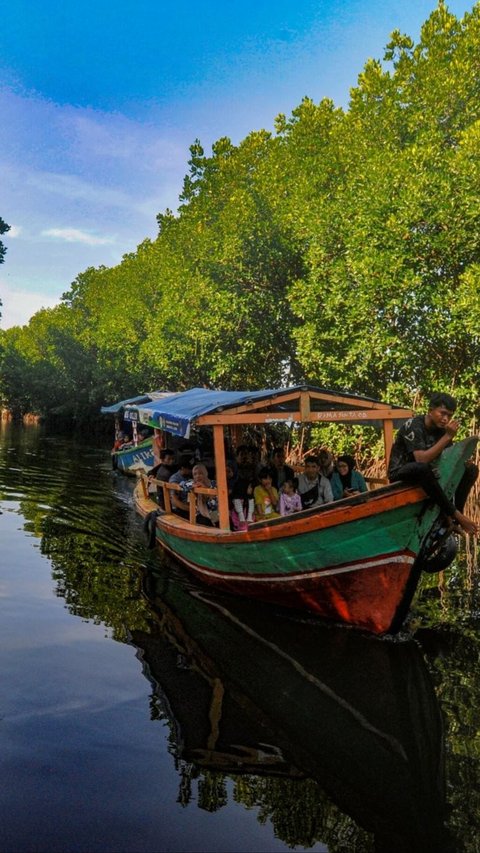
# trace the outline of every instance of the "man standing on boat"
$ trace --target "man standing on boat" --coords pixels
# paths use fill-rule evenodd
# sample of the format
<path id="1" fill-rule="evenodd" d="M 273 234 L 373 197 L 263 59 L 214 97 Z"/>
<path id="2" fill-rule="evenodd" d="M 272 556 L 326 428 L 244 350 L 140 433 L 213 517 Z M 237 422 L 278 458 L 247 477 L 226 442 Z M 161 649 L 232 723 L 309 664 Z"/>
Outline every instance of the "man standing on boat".
<path id="1" fill-rule="evenodd" d="M 406 421 L 397 432 L 392 449 L 388 470 L 389 482 L 398 481 L 420 485 L 437 504 L 451 523 L 460 527 L 466 534 L 478 535 L 478 525 L 462 513 L 469 493 L 478 476 L 478 467 L 470 462 L 466 463 L 465 471 L 455 493 L 454 502 L 450 501 L 439 484 L 435 467 L 444 449 L 451 444 L 459 428 L 459 421 L 452 419 L 456 408 L 456 401 L 449 393 L 439 392 L 432 396 L 427 414 L 415 416 Z"/>

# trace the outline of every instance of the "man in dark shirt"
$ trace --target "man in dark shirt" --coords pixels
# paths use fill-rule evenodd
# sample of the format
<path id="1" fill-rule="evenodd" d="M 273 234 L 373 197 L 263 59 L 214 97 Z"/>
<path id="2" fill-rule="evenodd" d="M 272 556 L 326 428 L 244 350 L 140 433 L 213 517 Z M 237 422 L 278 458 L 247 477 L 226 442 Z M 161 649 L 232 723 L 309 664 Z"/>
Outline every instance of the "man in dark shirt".
<path id="1" fill-rule="evenodd" d="M 466 464 L 465 470 L 456 492 L 454 503 L 448 499 L 438 481 L 435 470 L 435 466 L 444 449 L 450 445 L 459 428 L 459 422 L 452 419 L 456 408 L 456 400 L 448 393 L 436 393 L 431 397 L 428 413 L 411 418 L 398 430 L 392 449 L 388 471 L 389 481 L 402 481 L 420 485 L 433 500 L 437 503 L 448 518 L 458 525 L 467 533 L 478 535 L 478 525 L 462 513 L 468 495 L 478 475 L 478 467 L 470 462 Z"/>
<path id="2" fill-rule="evenodd" d="M 285 463 L 285 452 L 283 448 L 279 446 L 274 448 L 272 455 L 272 461 L 268 466 L 271 472 L 272 478 L 272 485 L 279 491 L 286 480 L 294 478 L 295 474 L 293 469 Z"/>
<path id="3" fill-rule="evenodd" d="M 173 465 L 175 457 L 173 450 L 166 448 L 161 450 L 159 455 L 160 459 L 159 463 L 147 472 L 149 480 L 149 493 L 153 494 L 157 493 L 157 500 L 161 509 L 165 508 L 164 504 L 163 489 L 160 485 L 156 485 L 154 481 L 161 481 L 168 482 L 174 470 Z"/>

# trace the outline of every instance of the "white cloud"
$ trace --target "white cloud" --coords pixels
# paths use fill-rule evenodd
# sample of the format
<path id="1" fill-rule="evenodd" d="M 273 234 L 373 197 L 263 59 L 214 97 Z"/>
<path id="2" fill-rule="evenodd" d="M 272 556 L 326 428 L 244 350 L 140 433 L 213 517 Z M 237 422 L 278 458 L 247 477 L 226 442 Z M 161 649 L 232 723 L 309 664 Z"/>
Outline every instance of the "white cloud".
<path id="1" fill-rule="evenodd" d="M 0 296 L 2 303 L 0 310 L 1 314 L 0 321 L 0 327 L 5 330 L 14 326 L 22 326 L 27 325 L 32 315 L 43 308 L 50 308 L 55 306 L 60 300 L 44 293 L 30 291 L 25 289 L 11 288 L 4 281 L 0 279 Z"/>
<path id="2" fill-rule="evenodd" d="M 111 189 L 84 180 L 74 175 L 64 175 L 39 170 L 35 171 L 25 172 L 25 183 L 37 190 L 42 194 L 51 193 L 62 196 L 67 201 L 81 201 L 91 205 L 99 204 L 104 207 L 111 207 L 126 208 L 132 203 L 129 195 L 121 190 Z"/>
<path id="3" fill-rule="evenodd" d="M 8 254 L 0 268 L 0 328 L 26 324 L 32 315 L 42 308 L 54 306 L 81 271 L 91 267 L 115 265 L 147 238 L 155 239 L 157 232 L 156 214 L 166 208 L 176 209 L 188 158 L 188 144 L 196 135 L 178 128 L 175 121 L 130 119 L 122 114 L 58 105 L 39 97 L 6 89 L 0 92 L 0 164 L 2 204 L 0 214 L 7 223 L 16 225 L 3 236 Z"/>
<path id="4" fill-rule="evenodd" d="M 161 129 L 150 124 L 138 122 L 123 115 L 76 108 L 64 108 L 61 117 L 62 134 L 69 143 L 69 156 L 76 165 L 87 164 L 90 172 L 92 162 L 104 172 L 107 164 L 109 174 L 114 169 L 118 171 L 122 160 L 130 172 L 133 167 L 136 180 L 142 176 L 151 182 L 151 172 L 161 170 L 172 171 L 176 174 L 179 168 L 184 168 L 187 151 L 184 140 L 166 137 Z"/>
<path id="5" fill-rule="evenodd" d="M 99 237 L 76 228 L 51 228 L 41 232 L 43 236 L 53 237 L 68 242 L 78 242 L 93 246 L 100 245 L 110 244 L 115 242 L 115 238 L 111 237 Z"/>

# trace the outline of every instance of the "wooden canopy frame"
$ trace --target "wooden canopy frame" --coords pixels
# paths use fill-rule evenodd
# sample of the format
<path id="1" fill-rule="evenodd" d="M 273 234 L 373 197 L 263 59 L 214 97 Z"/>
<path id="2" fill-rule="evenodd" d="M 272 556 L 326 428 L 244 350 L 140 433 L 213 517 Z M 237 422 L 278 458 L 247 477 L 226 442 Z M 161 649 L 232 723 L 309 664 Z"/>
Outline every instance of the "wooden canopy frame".
<path id="1" fill-rule="evenodd" d="M 215 465 L 219 511 L 219 528 L 226 530 L 230 530 L 224 437 L 224 427 L 245 424 L 293 423 L 346 423 L 354 421 L 367 424 L 372 421 L 382 421 L 386 465 L 388 463 L 393 442 L 394 420 L 411 418 L 413 414 L 412 410 L 399 407 L 392 407 L 382 402 L 330 392 L 297 389 L 282 392 L 264 399 L 256 399 L 238 406 L 198 416 L 194 422 L 199 426 L 211 426 L 213 430 Z M 315 411 L 312 407 L 312 401 L 319 401 L 326 405 L 325 409 Z M 278 407 L 286 403 L 298 404 L 290 412 Z"/>

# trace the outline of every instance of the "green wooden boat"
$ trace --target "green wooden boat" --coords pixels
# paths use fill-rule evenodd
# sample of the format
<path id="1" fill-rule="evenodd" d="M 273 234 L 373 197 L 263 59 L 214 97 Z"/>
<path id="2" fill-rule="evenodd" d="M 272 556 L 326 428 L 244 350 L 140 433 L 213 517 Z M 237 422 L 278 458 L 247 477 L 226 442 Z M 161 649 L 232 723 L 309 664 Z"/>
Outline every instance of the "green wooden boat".
<path id="1" fill-rule="evenodd" d="M 113 469 L 128 475 L 136 475 L 137 471 L 141 470 L 145 472 L 153 467 L 154 461 L 152 438 L 140 439 L 137 434 L 137 421 L 136 406 L 142 403 L 150 402 L 154 397 L 150 394 L 146 394 L 119 401 L 109 405 L 102 406 L 100 410 L 102 415 L 113 415 L 115 423 L 115 440 L 111 455 Z M 116 446 L 127 421 L 133 431 L 133 441 L 131 446 L 123 450 L 119 450 Z M 133 407 L 133 417 L 129 417 L 130 407 Z"/>
<path id="2" fill-rule="evenodd" d="M 440 512 L 419 487 L 393 484 L 286 517 L 257 522 L 240 532 L 230 530 L 225 469 L 224 429 L 248 423 L 294 422 L 299 424 L 325 422 L 376 423 L 383 427 L 387 457 L 390 449 L 394 424 L 411 415 L 410 411 L 367 398 L 306 386 L 271 391 L 247 392 L 213 392 L 198 388 L 144 406 L 140 411 L 141 420 L 173 434 L 185 434 L 192 424 L 213 428 L 219 518 L 219 527 L 203 527 L 195 523 L 195 493 L 192 497 L 190 520 L 183 519 L 170 510 L 169 484 L 163 484 L 166 512 L 158 514 L 144 482 L 140 480 L 135 493 L 138 511 L 149 518 L 156 541 L 204 582 L 229 592 L 312 612 L 327 619 L 363 628 L 377 634 L 398 631 L 406 615 L 420 575 L 437 548 Z M 466 460 L 472 455 L 477 439 L 473 437 L 457 443 L 443 453 L 438 466 L 440 482 L 446 494 L 452 497 L 462 476 Z"/>

